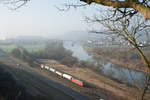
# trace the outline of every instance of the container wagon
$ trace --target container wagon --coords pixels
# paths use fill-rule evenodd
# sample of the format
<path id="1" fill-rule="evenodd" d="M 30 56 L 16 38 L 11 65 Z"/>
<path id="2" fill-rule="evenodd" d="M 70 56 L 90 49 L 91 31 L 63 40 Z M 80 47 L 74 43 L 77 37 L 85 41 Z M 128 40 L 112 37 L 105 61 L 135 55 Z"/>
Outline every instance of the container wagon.
<path id="1" fill-rule="evenodd" d="M 58 71 L 55 72 L 55 73 L 60 76 L 64 76 L 62 75 L 64 74 Z"/>
<path id="2" fill-rule="evenodd" d="M 49 66 L 45 66 L 45 69 L 49 70 L 50 67 Z"/>
<path id="3" fill-rule="evenodd" d="M 57 71 L 53 68 L 48 69 L 52 72 L 53 72 Z"/>
<path id="4" fill-rule="evenodd" d="M 71 80 L 72 76 L 67 74 L 63 74 L 63 78 L 65 78 L 69 80 Z"/>

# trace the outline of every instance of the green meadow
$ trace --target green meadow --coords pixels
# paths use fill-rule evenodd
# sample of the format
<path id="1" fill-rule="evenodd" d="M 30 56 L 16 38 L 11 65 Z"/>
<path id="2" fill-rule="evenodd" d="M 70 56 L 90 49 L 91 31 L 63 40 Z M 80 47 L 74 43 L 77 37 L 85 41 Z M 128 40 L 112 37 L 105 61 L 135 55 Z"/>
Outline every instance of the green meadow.
<path id="1" fill-rule="evenodd" d="M 23 46 L 26 50 L 30 52 L 34 52 L 39 51 L 45 48 L 45 44 L 25 44 L 27 45 L 23 45 Z M 0 45 L 0 49 L 1 49 L 6 52 L 9 53 L 14 49 L 18 47 L 17 46 L 13 44 L 9 45 Z"/>

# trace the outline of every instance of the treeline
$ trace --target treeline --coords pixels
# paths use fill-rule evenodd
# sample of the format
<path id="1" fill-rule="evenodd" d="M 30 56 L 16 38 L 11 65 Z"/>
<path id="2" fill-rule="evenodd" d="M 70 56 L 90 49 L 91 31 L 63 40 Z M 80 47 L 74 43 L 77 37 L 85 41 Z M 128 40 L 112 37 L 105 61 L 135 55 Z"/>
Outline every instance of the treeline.
<path id="1" fill-rule="evenodd" d="M 18 47 L 18 48 L 13 49 L 11 53 L 14 57 L 24 60 L 26 63 L 27 61 L 30 66 L 35 66 L 36 62 L 35 64 L 36 60 L 37 59 L 33 56 L 32 55 L 32 54 L 27 51 L 27 50 L 22 47 Z"/>
<path id="2" fill-rule="evenodd" d="M 140 71 L 146 72 L 143 62 L 142 63 L 141 58 L 138 54 L 137 51 L 132 48 L 116 48 L 102 47 L 104 48 L 98 47 L 100 48 L 94 48 L 90 51 L 94 53 L 96 58 L 99 59 L 99 57 L 102 57 L 110 61 L 112 61 L 112 62 L 123 66 L 126 67 Z M 144 49 L 143 51 L 148 60 L 149 62 L 150 60 L 150 51 L 148 49 Z"/>
<path id="3" fill-rule="evenodd" d="M 68 50 L 64 48 L 63 43 L 59 42 L 49 42 L 51 43 L 47 43 L 45 49 L 42 50 L 37 52 L 33 52 L 31 55 L 38 59 L 53 59 L 58 61 L 63 64 L 70 66 L 73 66 L 77 61 L 78 63 L 78 59 L 77 58 L 72 56 L 72 51 Z"/>
<path id="4" fill-rule="evenodd" d="M 78 60 L 77 58 L 72 56 L 72 51 L 68 50 L 64 48 L 63 43 L 59 42 L 50 42 L 46 44 L 45 48 L 42 49 L 42 50 L 35 52 L 28 52 L 27 50 L 20 46 L 12 50 L 11 55 L 12 55 L 17 58 L 21 59 L 27 62 L 32 66 L 33 66 L 39 61 L 36 59 L 51 59 L 59 61 L 59 62 L 68 66 L 73 66 L 76 62 L 77 64 Z"/>
<path id="5" fill-rule="evenodd" d="M 65 48 L 64 47 L 62 42 L 50 42 L 46 44 L 45 48 L 42 49 L 42 50 L 35 52 L 29 52 L 22 47 L 21 46 L 12 50 L 11 54 L 14 56 L 27 62 L 32 66 L 34 66 L 39 60 L 37 59 L 52 59 L 57 61 L 61 63 L 62 64 L 67 65 L 69 67 L 77 66 L 80 67 L 93 67 L 94 65 L 86 61 L 79 61 L 76 57 L 72 56 L 72 51 L 68 50 Z"/>
<path id="6" fill-rule="evenodd" d="M 140 58 L 140 57 L 136 51 L 132 49 L 130 50 L 131 49 L 119 48 L 104 48 L 106 47 L 102 48 L 96 48 L 96 46 L 93 50 L 93 52 L 98 53 L 96 54 L 108 56 L 111 58 L 118 59 L 131 60 L 135 59 L 139 60 Z"/>

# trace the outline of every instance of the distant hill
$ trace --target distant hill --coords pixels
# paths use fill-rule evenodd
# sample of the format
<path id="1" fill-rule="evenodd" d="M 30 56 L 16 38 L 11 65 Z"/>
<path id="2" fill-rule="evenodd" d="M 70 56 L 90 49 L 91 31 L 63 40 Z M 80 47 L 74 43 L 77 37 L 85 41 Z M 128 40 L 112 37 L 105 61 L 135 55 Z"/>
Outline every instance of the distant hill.
<path id="1" fill-rule="evenodd" d="M 68 32 L 62 35 L 57 37 L 58 39 L 67 40 L 72 40 L 76 41 L 77 40 L 81 40 L 94 39 L 100 38 L 100 35 L 92 33 L 91 33 L 84 31 L 71 31 L 73 32 Z"/>

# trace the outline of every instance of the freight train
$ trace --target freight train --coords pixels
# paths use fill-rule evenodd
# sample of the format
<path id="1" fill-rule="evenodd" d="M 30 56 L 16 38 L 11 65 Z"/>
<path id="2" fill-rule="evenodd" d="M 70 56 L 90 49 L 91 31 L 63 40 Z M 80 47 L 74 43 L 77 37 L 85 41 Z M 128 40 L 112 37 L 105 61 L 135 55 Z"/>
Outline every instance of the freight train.
<path id="1" fill-rule="evenodd" d="M 63 78 L 67 79 L 76 84 L 82 86 L 86 85 L 85 84 L 84 82 L 68 74 L 64 73 L 61 72 L 49 66 L 42 64 L 39 66 L 43 69 L 45 69 L 54 73 Z"/>

